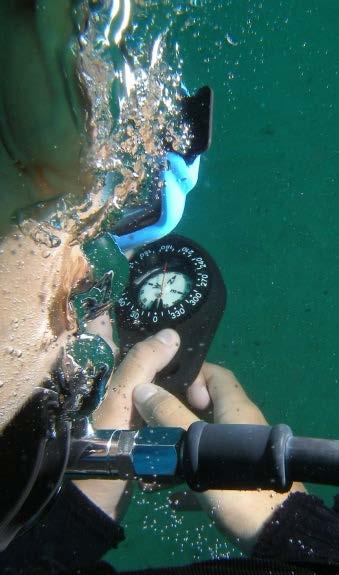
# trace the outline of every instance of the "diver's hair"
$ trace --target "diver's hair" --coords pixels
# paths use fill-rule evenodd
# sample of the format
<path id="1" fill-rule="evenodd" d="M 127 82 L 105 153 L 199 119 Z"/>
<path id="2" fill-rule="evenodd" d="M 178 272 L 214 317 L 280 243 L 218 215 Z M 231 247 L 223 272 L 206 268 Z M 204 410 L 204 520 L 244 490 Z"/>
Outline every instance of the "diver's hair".
<path id="1" fill-rule="evenodd" d="M 87 276 L 88 278 L 90 271 L 90 265 L 82 252 L 79 245 L 72 245 L 68 244 L 64 248 L 65 251 L 62 264 L 60 271 L 60 279 L 59 286 L 53 297 L 49 310 L 49 316 L 50 326 L 54 335 L 59 336 L 65 330 L 73 332 L 77 329 L 76 322 L 71 312 L 70 305 L 70 299 L 71 291 L 81 281 Z"/>

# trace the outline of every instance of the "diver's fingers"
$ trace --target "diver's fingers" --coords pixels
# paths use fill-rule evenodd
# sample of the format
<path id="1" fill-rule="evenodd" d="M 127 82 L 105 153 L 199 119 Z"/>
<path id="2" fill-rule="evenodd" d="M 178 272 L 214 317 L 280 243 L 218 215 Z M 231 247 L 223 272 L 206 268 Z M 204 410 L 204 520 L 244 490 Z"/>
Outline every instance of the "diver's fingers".
<path id="1" fill-rule="evenodd" d="M 180 344 L 180 339 L 178 335 L 174 330 L 168 329 L 164 329 L 153 336 L 143 341 L 136 344 L 129 352 L 116 371 L 112 376 L 107 396 L 105 400 L 98 410 L 93 414 L 94 424 L 96 428 L 115 427 L 128 428 L 132 425 L 131 418 L 133 408 L 132 397 L 132 391 L 135 386 L 139 384 L 152 382 L 158 372 L 165 367 L 174 356 L 177 351 Z"/>
<path id="2" fill-rule="evenodd" d="M 131 349 L 114 374 L 114 388 L 118 385 L 123 388 L 131 386 L 135 387 L 138 383 L 147 383 L 153 381 L 157 373 L 165 367 L 174 356 L 178 350 L 180 343 L 179 335 L 173 329 L 164 329 L 156 334 L 138 343 Z"/>
<path id="3" fill-rule="evenodd" d="M 204 381 L 210 397 L 213 403 L 214 410 L 214 421 L 217 423 L 237 423 L 260 424 L 268 424 L 260 410 L 249 398 L 240 384 L 232 372 L 219 366 L 208 363 L 204 363 L 201 372 L 202 376 L 201 383 Z"/>
<path id="4" fill-rule="evenodd" d="M 153 384 L 146 385 L 140 385 L 136 386 L 133 392 L 133 401 L 139 413 L 146 422 L 152 426 L 180 427 L 186 430 L 191 423 L 199 419 L 174 396 L 160 387 Z"/>
<path id="5" fill-rule="evenodd" d="M 201 369 L 198 375 L 194 381 L 187 389 L 186 395 L 189 403 L 192 408 L 198 410 L 205 410 L 209 407 L 211 403 L 211 399 L 207 389 L 204 375 Z"/>

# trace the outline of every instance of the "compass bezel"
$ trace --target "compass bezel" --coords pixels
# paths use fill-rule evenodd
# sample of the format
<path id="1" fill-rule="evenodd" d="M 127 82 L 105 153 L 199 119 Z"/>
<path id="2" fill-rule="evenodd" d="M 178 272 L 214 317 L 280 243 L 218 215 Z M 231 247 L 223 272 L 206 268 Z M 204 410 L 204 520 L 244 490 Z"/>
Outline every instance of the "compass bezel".
<path id="1" fill-rule="evenodd" d="M 164 325 L 173 327 L 177 324 L 187 320 L 201 307 L 209 293 L 211 280 L 209 270 L 208 261 L 202 252 L 186 238 L 177 237 L 160 240 L 151 245 L 139 250 L 129 261 L 130 276 L 128 285 L 117 303 L 116 310 L 119 322 L 124 324 L 129 329 L 146 329 L 150 331 L 158 331 Z M 138 299 L 140 290 L 150 276 L 163 271 L 165 263 L 167 261 L 167 271 L 177 271 L 184 274 L 190 278 L 191 284 L 190 292 L 172 306 L 164 307 L 160 311 L 144 309 Z"/>

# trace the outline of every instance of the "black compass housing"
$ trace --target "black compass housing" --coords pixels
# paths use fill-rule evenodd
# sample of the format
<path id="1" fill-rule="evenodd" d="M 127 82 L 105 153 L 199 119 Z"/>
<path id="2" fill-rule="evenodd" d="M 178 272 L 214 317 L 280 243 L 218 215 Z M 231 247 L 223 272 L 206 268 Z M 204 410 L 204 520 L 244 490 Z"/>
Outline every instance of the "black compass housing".
<path id="1" fill-rule="evenodd" d="M 174 359 L 157 377 L 157 382 L 179 396 L 184 394 L 185 388 L 192 383 L 199 372 L 226 305 L 226 288 L 220 272 L 216 264 L 209 254 L 201 246 L 189 239 L 175 234 L 171 234 L 137 251 L 129 262 L 130 274 L 128 285 L 118 302 L 115 308 L 122 358 L 135 343 L 162 329 L 169 327 L 174 329 L 179 333 L 181 340 L 180 348 Z"/>

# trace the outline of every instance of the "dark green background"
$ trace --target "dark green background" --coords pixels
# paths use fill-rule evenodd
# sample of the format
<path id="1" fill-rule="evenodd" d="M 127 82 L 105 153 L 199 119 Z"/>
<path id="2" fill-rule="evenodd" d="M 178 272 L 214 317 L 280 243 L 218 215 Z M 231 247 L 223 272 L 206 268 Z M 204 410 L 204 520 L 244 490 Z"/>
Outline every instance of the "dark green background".
<path id="1" fill-rule="evenodd" d="M 337 1 L 324 0 L 317 2 L 235 0 L 224 2 L 198 1 L 180 3 L 181 11 L 160 2 L 165 15 L 170 10 L 184 62 L 183 78 L 191 91 L 208 83 L 215 93 L 213 145 L 202 159 L 199 182 L 188 198 L 185 215 L 177 231 L 198 241 L 213 255 L 222 270 L 229 292 L 228 308 L 209 354 L 209 359 L 234 370 L 251 396 L 272 423 L 285 422 L 299 435 L 338 437 L 338 288 L 339 284 L 338 239 L 338 163 L 339 159 L 338 112 L 338 35 L 339 5 Z M 176 514 L 167 507 L 165 494 L 154 494 L 149 496 L 137 496 L 125 519 L 128 540 L 113 555 L 115 567 L 122 568 L 180 563 L 235 552 L 233 545 L 224 540 L 201 513 Z M 310 491 L 322 494 L 330 502 L 333 489 L 310 486 Z M 229 44 L 227 34 L 237 45 Z"/>

